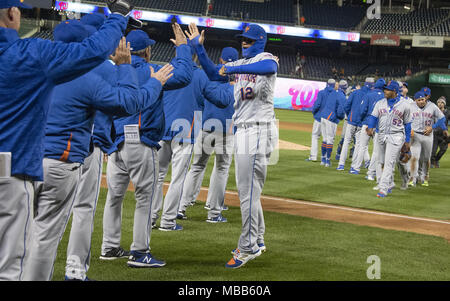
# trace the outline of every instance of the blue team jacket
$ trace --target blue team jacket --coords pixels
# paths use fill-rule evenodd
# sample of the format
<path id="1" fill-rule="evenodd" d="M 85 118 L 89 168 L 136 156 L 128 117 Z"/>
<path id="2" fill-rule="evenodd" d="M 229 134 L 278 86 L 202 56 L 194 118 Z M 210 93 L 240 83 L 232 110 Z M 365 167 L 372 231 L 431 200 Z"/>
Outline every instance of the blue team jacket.
<path id="1" fill-rule="evenodd" d="M 192 61 L 193 77 L 189 85 L 181 89 L 166 91 L 164 99 L 165 127 L 164 135 L 161 140 L 170 140 L 174 139 L 178 141 L 194 143 L 195 138 L 202 127 L 202 121 L 198 120 L 200 114 L 196 114 L 197 120 L 194 116 L 194 111 L 203 111 L 206 102 L 205 99 L 211 102 L 218 107 L 223 108 L 234 102 L 233 86 L 227 83 L 210 81 L 205 73 L 202 69 L 198 68 L 196 64 Z"/>
<path id="2" fill-rule="evenodd" d="M 144 100 L 140 98 L 139 88 L 136 72 L 131 65 L 112 66 L 109 61 L 105 61 L 102 65 L 72 81 L 56 86 L 52 94 L 51 104 L 48 115 L 44 141 L 45 157 L 68 162 L 78 162 L 83 163 L 85 158 L 89 155 L 89 149 L 91 138 L 91 133 L 95 115 L 98 110 L 110 115 L 127 116 L 136 113 L 152 104 L 155 98 Z M 116 69 L 117 82 L 109 83 L 95 70 L 105 68 L 109 70 L 111 66 Z M 162 88 L 158 80 L 147 82 L 143 88 L 159 94 Z"/>
<path id="3" fill-rule="evenodd" d="M 313 113 L 313 117 L 316 121 L 320 122 L 321 121 L 323 109 L 325 108 L 325 102 L 328 95 L 330 93 L 334 90 L 332 87 L 327 86 L 322 90 L 319 91 L 318 94 L 316 101 L 314 103 L 312 111 Z"/>
<path id="4" fill-rule="evenodd" d="M 340 90 L 337 91 L 333 89 L 330 93 L 326 96 L 325 103 L 321 116 L 325 119 L 330 121 L 334 123 L 339 123 L 340 120 L 344 119 L 345 113 L 343 109 L 343 105 L 345 101 L 345 93 Z"/>
<path id="5" fill-rule="evenodd" d="M 127 19 L 117 14 L 112 14 L 99 30 L 81 43 L 65 43 L 39 39 L 20 39 L 16 30 L 0 27 L 0 152 L 12 152 L 12 168 L 11 175 L 16 176 L 26 176 L 33 180 L 43 180 L 43 174 L 42 161 L 44 153 L 43 144 L 44 132 L 50 100 L 51 91 L 55 85 L 72 80 L 100 64 L 113 52 L 122 36 L 127 24 Z"/>
<path id="6" fill-rule="evenodd" d="M 98 110 L 95 115 L 94 123 L 94 127 L 92 135 L 92 143 L 96 146 L 100 148 L 103 152 L 109 155 L 116 151 L 117 149 L 116 145 L 114 144 L 115 134 L 113 123 L 114 120 L 112 116 L 104 113 Z"/>
<path id="7" fill-rule="evenodd" d="M 368 125 L 368 123 L 367 119 L 371 114 L 376 103 L 378 101 L 384 98 L 384 93 L 382 89 L 375 88 L 375 89 L 366 94 L 364 103 L 361 109 L 362 123 L 364 125 Z"/>
<path id="8" fill-rule="evenodd" d="M 153 105 L 135 115 L 123 118 L 114 118 L 114 125 L 116 137 L 114 143 L 117 147 L 125 140 L 124 135 L 124 126 L 130 124 L 138 124 L 140 129 L 140 136 L 141 142 L 151 147 L 161 148 L 158 143 L 161 140 L 164 133 L 165 125 L 164 98 L 168 97 L 166 91 L 186 87 L 192 80 L 193 71 L 191 63 L 192 61 L 190 49 L 188 45 L 180 45 L 176 50 L 176 57 L 170 63 L 174 66 L 173 75 L 164 85 L 162 93 L 159 94 L 158 99 Z M 147 63 L 143 58 L 136 56 L 132 56 L 132 64 L 137 70 L 139 81 L 141 85 L 147 82 L 151 76 L 150 67 L 151 65 L 156 73 L 163 66 Z"/>
<path id="9" fill-rule="evenodd" d="M 352 125 L 357 126 L 361 126 L 363 120 L 362 111 L 361 111 L 364 104 L 364 96 L 371 90 L 368 86 L 363 86 L 362 88 L 355 91 L 351 93 L 344 106 L 344 110 L 347 115 L 347 122 Z"/>

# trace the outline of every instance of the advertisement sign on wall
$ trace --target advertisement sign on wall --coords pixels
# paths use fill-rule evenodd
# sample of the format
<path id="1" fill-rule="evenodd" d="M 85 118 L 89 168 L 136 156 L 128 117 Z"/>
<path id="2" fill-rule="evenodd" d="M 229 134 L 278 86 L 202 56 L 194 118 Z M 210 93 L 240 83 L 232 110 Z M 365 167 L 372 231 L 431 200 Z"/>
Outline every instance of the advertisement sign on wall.
<path id="1" fill-rule="evenodd" d="M 311 111 L 319 91 L 325 88 L 326 82 L 303 80 L 277 77 L 274 95 L 274 104 L 275 108 L 295 110 Z"/>
<path id="2" fill-rule="evenodd" d="M 370 43 L 371 45 L 390 46 L 399 46 L 400 44 L 400 36 L 396 35 L 389 35 L 377 34 L 373 34 L 375 35 L 371 35 L 371 39 Z"/>
<path id="3" fill-rule="evenodd" d="M 430 36 L 413 36 L 412 42 L 412 46 L 415 47 L 436 48 L 443 48 L 444 44 L 444 37 Z"/>
<path id="4" fill-rule="evenodd" d="M 430 73 L 429 76 L 429 83 L 442 84 L 450 84 L 450 74 L 444 74 L 434 73 Z"/>

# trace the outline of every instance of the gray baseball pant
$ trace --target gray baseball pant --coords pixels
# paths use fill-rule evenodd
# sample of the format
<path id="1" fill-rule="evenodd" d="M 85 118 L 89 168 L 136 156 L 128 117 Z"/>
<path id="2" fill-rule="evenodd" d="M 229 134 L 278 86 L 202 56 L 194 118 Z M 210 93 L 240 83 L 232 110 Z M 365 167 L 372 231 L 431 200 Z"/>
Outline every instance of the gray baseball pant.
<path id="1" fill-rule="evenodd" d="M 108 159 L 107 170 L 107 180 L 108 190 L 103 217 L 103 231 L 102 254 L 106 253 L 110 250 L 120 246 L 121 236 L 122 212 L 123 200 L 129 184 L 130 179 L 134 186 L 136 203 L 134 215 L 133 236 L 133 241 L 130 247 L 130 251 L 135 251 L 146 252 L 150 250 L 151 222 L 151 210 L 152 202 L 156 189 L 158 165 L 158 157 L 156 148 L 148 146 L 142 143 L 130 143 L 124 142 L 119 148 L 119 150 L 111 154 Z"/>
<path id="2" fill-rule="evenodd" d="M 433 143 L 433 134 L 426 136 L 415 132 L 411 146 L 411 178 L 415 183 L 419 181 L 422 182 L 425 180 L 428 180 L 428 176 L 429 162 L 431 158 L 432 149 Z"/>
<path id="3" fill-rule="evenodd" d="M 174 140 L 166 141 L 164 140 L 159 142 L 161 147 L 158 152 L 159 162 L 159 170 L 157 188 L 154 201 L 152 205 L 152 221 L 155 222 L 158 218 L 158 212 L 162 210 L 160 225 L 160 227 L 165 228 L 174 227 L 176 223 L 176 218 L 180 205 L 184 184 L 191 160 L 193 149 L 193 144 L 189 143 L 184 143 Z M 168 171 L 169 164 L 172 163 L 171 179 L 170 184 L 164 199 L 164 206 L 163 203 L 163 186 L 165 177 Z"/>
<path id="4" fill-rule="evenodd" d="M 352 158 L 352 162 L 351 167 L 359 172 L 363 161 L 367 162 L 371 159 L 370 158 L 368 151 L 369 142 L 370 140 L 370 136 L 368 136 L 366 131 L 367 127 L 367 125 L 363 125 L 359 131 L 357 132 L 356 143 L 353 156 Z"/>
<path id="5" fill-rule="evenodd" d="M 314 119 L 314 120 L 311 137 L 311 143 L 310 158 L 312 161 L 316 161 L 317 160 L 318 150 L 318 142 L 321 135 L 321 122 Z"/>
<path id="6" fill-rule="evenodd" d="M 382 163 L 379 162 L 378 157 L 380 145 L 378 141 L 378 133 L 375 132 L 373 138 L 373 147 L 371 159 L 372 158 L 366 175 L 370 175 L 376 178 L 377 184 L 381 178 L 382 172 Z"/>
<path id="7" fill-rule="evenodd" d="M 392 142 L 394 141 L 388 137 L 384 139 L 379 141 L 380 145 L 380 150 L 378 158 L 379 163 L 383 162 L 384 165 L 383 170 L 379 184 L 379 189 L 381 193 L 387 194 L 388 190 L 394 186 L 393 180 L 394 178 L 393 173 L 394 175 L 395 164 L 398 159 L 400 154 L 400 150 L 403 144 L 404 140 L 404 135 L 401 141 Z M 394 140 L 399 140 L 398 138 Z"/>
<path id="8" fill-rule="evenodd" d="M 36 197 L 35 202 L 35 216 L 32 225 L 31 240 L 29 256 L 26 261 L 24 276 L 23 280 L 40 281 L 48 281 L 52 279 L 54 263 L 57 253 L 57 248 L 66 228 L 76 196 L 77 188 L 81 175 L 81 163 L 68 163 L 53 159 L 44 158 L 43 162 L 44 174 L 44 182 L 35 182 Z"/>
<path id="9" fill-rule="evenodd" d="M 258 251 L 258 243 L 264 243 L 265 225 L 263 211 L 261 204 L 260 197 L 265 182 L 267 171 L 267 165 L 269 161 L 270 155 L 275 148 L 277 136 L 275 124 L 266 124 L 268 125 L 239 126 L 235 134 L 235 163 L 236 181 L 240 203 L 242 222 L 242 231 L 238 243 L 238 247 L 241 252 L 248 253 L 254 253 Z"/>
<path id="10" fill-rule="evenodd" d="M 345 163 L 349 149 L 349 147 L 351 143 L 354 136 L 357 136 L 358 131 L 358 127 L 347 123 L 344 136 L 344 140 L 341 151 L 339 161 L 339 165 L 345 165 Z"/>
<path id="11" fill-rule="evenodd" d="M 25 258 L 28 254 L 28 249 L 32 219 L 34 192 L 33 182 L 16 177 L 10 177 L 6 178 L 0 178 L 0 281 L 18 281 L 22 279 L 24 267 L 24 262 Z"/>
<path id="12" fill-rule="evenodd" d="M 95 146 L 93 151 L 84 161 L 82 168 L 82 173 L 72 211 L 72 223 L 67 250 L 67 254 L 65 274 L 70 278 L 84 280 L 90 264 L 91 240 L 94 224 L 95 215 L 100 188 L 102 172 L 103 154 L 100 148 Z"/>
<path id="13" fill-rule="evenodd" d="M 194 146 L 194 152 L 193 161 L 185 182 L 183 190 L 183 195 L 179 211 L 185 211 L 191 202 L 196 200 L 200 189 L 207 163 L 212 153 L 215 152 L 215 158 L 214 167 L 210 179 L 208 194 L 206 203 L 211 207 L 208 213 L 208 218 L 212 218 L 217 217 L 221 213 L 224 203 L 225 191 L 229 173 L 229 168 L 231 164 L 234 141 L 233 135 L 228 135 L 222 132 L 214 132 L 202 131 L 197 140 Z"/>

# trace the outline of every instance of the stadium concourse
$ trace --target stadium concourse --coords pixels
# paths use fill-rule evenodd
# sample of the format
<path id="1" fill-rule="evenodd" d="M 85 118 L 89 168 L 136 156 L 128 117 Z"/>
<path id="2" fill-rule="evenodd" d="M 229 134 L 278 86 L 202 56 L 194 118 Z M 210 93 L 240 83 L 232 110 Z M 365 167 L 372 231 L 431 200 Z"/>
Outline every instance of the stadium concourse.
<path id="1" fill-rule="evenodd" d="M 215 278 L 219 270 L 246 267 L 247 276 L 227 274 L 218 278 L 226 280 L 271 279 L 266 257 L 283 266 L 281 256 L 273 257 L 288 242 L 301 248 L 312 262 L 320 259 L 301 244 L 314 245 L 321 237 L 339 250 L 355 244 L 353 256 L 366 257 L 365 231 L 374 232 L 374 244 L 386 245 L 385 257 L 404 256 L 395 244 L 386 244 L 385 237 L 397 237 L 420 264 L 429 255 L 444 268 L 427 267 L 423 280 L 448 280 L 448 257 L 450 234 L 450 211 L 444 186 L 450 170 L 447 102 L 450 89 L 450 7 L 446 1 L 420 1 L 392 0 L 378 7 L 360 0 L 129 0 L 36 1 L 8 0 L 0 0 L 0 63 L 8 67 L 0 69 L 0 98 L 6 99 L 0 112 L 0 201 L 7 203 L 0 211 L 0 225 L 6 234 L 0 238 L 0 280 L 60 280 L 85 281 L 102 278 L 98 271 L 108 269 L 105 279 L 157 280 L 155 275 L 125 271 L 124 266 L 162 270 L 161 279 L 171 280 L 176 269 L 186 268 L 182 252 L 171 248 L 178 239 L 202 237 L 214 239 L 213 248 L 226 249 L 226 255 L 205 254 L 203 249 L 189 259 L 212 262 L 211 273 L 199 266 L 192 280 Z M 341 280 L 318 267 L 301 271 L 294 263 L 280 278 L 284 280 Z M 397 267 L 392 263 L 388 280 L 422 280 L 419 267 Z M 342 280 L 374 278 L 357 274 L 354 263 L 345 263 Z M 13 81 L 23 83 L 20 100 L 10 99 Z M 292 234 L 305 225 L 318 231 L 300 238 Z M 334 241 L 329 221 L 350 241 Z M 338 264 L 343 260 L 340 253 L 323 255 Z M 294 258 L 300 256 L 297 249 L 287 252 Z M 25 109 L 35 106 L 40 115 Z M 290 215 L 286 221 L 274 214 Z M 28 137 L 22 129 L 33 128 Z M 427 248 L 417 241 L 430 241 Z M 7 237 L 24 237 L 20 242 Z"/>

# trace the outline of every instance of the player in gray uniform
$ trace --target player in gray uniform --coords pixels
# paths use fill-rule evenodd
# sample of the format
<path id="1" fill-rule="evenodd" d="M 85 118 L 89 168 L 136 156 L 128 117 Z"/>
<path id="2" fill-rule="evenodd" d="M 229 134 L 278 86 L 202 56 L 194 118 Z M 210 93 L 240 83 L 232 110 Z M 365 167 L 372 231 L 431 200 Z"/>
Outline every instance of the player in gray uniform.
<path id="1" fill-rule="evenodd" d="M 419 182 L 424 186 L 428 186 L 428 178 L 429 162 L 431 158 L 431 154 L 433 143 L 433 129 L 439 127 L 444 131 L 444 135 L 448 137 L 447 129 L 445 122 L 445 117 L 441 110 L 433 103 L 427 100 L 425 94 L 419 91 L 415 95 L 416 106 L 412 113 L 412 129 L 414 134 L 412 139 L 411 152 L 411 171 L 408 185 L 412 186 Z"/>
<path id="2" fill-rule="evenodd" d="M 371 114 L 368 119 L 368 127 L 366 131 L 369 136 L 373 136 L 374 128 L 378 125 L 379 132 L 377 141 L 373 143 L 379 143 L 379 150 L 378 158 L 379 164 L 384 164 L 383 170 L 379 184 L 379 192 L 376 197 L 385 197 L 390 193 L 393 186 L 393 174 L 396 163 L 400 154 L 400 150 L 404 144 L 410 147 L 411 127 L 410 105 L 405 100 L 400 97 L 400 87 L 397 81 L 391 81 L 384 89 L 385 98 L 377 102 Z"/>
<path id="3" fill-rule="evenodd" d="M 273 96 L 278 66 L 278 60 L 271 54 L 263 51 L 267 40 L 267 34 L 263 28 L 255 24 L 250 24 L 244 28 L 243 33 L 237 36 L 243 37 L 241 41 L 243 58 L 235 62 L 227 63 L 218 73 L 223 76 L 230 74 L 236 74 L 234 90 L 235 104 L 235 112 L 232 118 L 237 129 L 235 135 L 235 158 L 236 180 L 240 203 L 242 222 L 242 229 L 237 248 L 232 251 L 233 256 L 225 266 L 229 268 L 238 268 L 260 255 L 266 248 L 264 241 L 265 226 L 260 197 L 265 181 L 270 156 L 276 145 L 278 137 L 275 120 Z"/>

